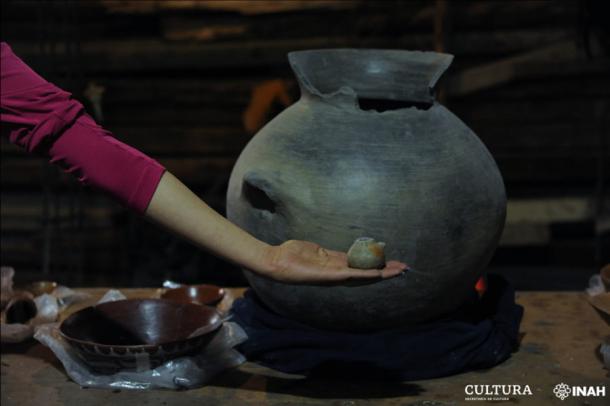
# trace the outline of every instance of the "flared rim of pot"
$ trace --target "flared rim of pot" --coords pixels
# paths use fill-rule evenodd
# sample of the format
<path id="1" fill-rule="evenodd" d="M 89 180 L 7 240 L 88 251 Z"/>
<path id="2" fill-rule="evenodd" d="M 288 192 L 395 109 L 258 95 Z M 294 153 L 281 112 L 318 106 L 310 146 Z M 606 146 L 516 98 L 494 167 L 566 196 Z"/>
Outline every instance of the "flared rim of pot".
<path id="1" fill-rule="evenodd" d="M 326 97 L 347 89 L 360 98 L 403 101 L 418 103 L 433 103 L 435 99 L 434 94 L 434 87 L 442 75 L 452 62 L 453 55 L 429 51 L 417 51 L 389 49 L 331 48 L 294 51 L 288 53 L 289 62 L 304 93 Z"/>

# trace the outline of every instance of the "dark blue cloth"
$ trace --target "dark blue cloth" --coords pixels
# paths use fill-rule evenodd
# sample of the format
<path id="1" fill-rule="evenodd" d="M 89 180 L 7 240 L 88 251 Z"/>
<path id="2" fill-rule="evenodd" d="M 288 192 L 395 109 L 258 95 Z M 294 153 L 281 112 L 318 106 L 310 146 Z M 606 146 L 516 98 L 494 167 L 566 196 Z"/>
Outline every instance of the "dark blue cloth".
<path id="1" fill-rule="evenodd" d="M 234 320 L 247 332 L 249 339 L 237 348 L 250 360 L 283 372 L 310 375 L 332 371 L 354 375 L 361 371 L 370 377 L 373 371 L 384 378 L 394 378 L 402 380 L 414 380 L 440 377 L 475 369 L 490 368 L 506 360 L 518 345 L 519 327 L 524 309 L 515 303 L 514 291 L 505 279 L 496 275 L 489 275 L 487 290 L 481 299 L 475 298 L 454 314 L 439 320 L 411 327 L 367 333 L 349 333 L 322 331 L 275 314 L 261 302 L 253 291 L 249 290 L 243 298 L 235 301 L 231 310 Z"/>

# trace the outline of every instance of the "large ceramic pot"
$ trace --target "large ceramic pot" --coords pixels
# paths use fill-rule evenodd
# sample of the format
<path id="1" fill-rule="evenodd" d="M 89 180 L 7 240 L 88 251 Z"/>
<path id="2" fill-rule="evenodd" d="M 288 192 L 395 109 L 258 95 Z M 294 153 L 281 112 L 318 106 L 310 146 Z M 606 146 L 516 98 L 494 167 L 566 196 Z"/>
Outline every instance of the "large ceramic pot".
<path id="1" fill-rule="evenodd" d="M 502 178 L 492 156 L 474 133 L 460 120 L 434 99 L 433 87 L 452 60 L 451 54 L 389 50 L 330 49 L 292 52 L 288 58 L 301 87 L 301 98 L 265 126 L 246 146 L 235 165 L 229 184 L 227 210 L 229 219 L 265 242 L 277 244 L 289 239 L 309 240 L 331 249 L 346 251 L 357 237 L 368 236 L 386 242 L 386 258 L 405 261 L 414 268 L 403 276 L 368 285 L 308 286 L 279 283 L 256 275 L 246 270 L 247 279 L 264 303 L 277 313 L 322 329 L 354 331 L 373 330 L 422 322 L 445 314 L 457 308 L 472 290 L 495 249 L 505 221 L 506 198 Z"/>

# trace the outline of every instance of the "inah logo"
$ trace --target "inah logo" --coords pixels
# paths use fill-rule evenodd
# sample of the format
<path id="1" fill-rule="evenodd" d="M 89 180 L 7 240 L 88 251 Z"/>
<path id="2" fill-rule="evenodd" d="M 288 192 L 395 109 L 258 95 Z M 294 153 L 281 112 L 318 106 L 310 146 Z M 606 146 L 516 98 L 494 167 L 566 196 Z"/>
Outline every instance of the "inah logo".
<path id="1" fill-rule="evenodd" d="M 606 396 L 606 387 L 602 385 L 600 386 L 570 386 L 564 383 L 560 383 L 554 387 L 553 392 L 557 397 L 563 401 L 570 396 L 575 397 L 597 397 Z"/>
<path id="2" fill-rule="evenodd" d="M 553 390 L 553 393 L 559 398 L 563 401 L 564 400 L 568 397 L 569 397 L 571 393 L 571 389 L 568 385 L 564 383 L 560 383 L 555 386 Z"/>

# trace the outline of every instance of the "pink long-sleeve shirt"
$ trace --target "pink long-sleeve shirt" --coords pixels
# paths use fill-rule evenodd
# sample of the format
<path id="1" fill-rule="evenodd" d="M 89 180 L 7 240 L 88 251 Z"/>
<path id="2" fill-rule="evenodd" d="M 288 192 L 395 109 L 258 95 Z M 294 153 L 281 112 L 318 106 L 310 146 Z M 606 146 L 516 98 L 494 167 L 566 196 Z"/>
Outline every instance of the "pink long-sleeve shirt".
<path id="1" fill-rule="evenodd" d="M 0 118 L 2 135 L 8 135 L 11 142 L 22 147 L 31 153 L 41 154 L 50 158 L 50 162 L 59 165 L 67 172 L 76 176 L 81 183 L 101 189 L 117 199 L 125 205 L 141 213 L 145 211 L 162 176 L 164 169 L 159 163 L 133 148 L 115 139 L 112 134 L 101 127 L 86 113 L 82 104 L 71 98 L 71 94 L 44 80 L 15 55 L 7 44 L 1 42 Z"/>

